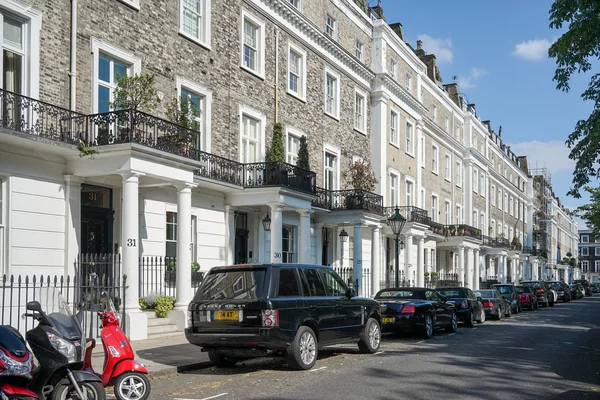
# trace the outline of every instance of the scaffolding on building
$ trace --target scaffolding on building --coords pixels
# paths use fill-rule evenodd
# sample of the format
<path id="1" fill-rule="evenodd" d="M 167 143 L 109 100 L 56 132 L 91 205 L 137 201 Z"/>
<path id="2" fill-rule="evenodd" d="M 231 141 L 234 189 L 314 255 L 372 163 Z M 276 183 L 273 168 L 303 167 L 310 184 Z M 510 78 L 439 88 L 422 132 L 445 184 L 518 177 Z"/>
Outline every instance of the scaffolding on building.
<path id="1" fill-rule="evenodd" d="M 547 263 L 550 259 L 551 241 L 551 221 L 553 192 L 551 182 L 551 173 L 544 167 L 542 168 L 537 168 L 530 170 L 533 177 L 533 192 L 534 196 L 533 203 L 534 207 L 533 224 L 533 245 L 537 256 L 541 256 Z"/>

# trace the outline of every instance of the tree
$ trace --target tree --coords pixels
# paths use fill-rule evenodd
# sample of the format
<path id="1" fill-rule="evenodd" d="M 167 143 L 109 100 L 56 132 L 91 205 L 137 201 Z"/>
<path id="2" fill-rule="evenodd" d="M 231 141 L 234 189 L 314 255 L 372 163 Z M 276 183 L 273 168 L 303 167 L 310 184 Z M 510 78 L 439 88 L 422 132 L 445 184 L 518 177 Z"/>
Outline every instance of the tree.
<path id="1" fill-rule="evenodd" d="M 115 109 L 130 109 L 142 111 L 149 113 L 153 113 L 156 109 L 159 100 L 155 86 L 155 78 L 154 74 L 136 74 L 132 76 L 126 75 L 121 76 L 117 75 L 117 80 L 113 95 L 113 102 L 110 103 L 110 106 Z"/>
<path id="2" fill-rule="evenodd" d="M 364 159 L 360 159 L 356 161 L 350 160 L 348 167 L 344 174 L 344 178 L 348 180 L 353 189 L 361 189 L 370 192 L 374 190 L 377 183 L 376 177 L 369 160 Z"/>
<path id="3" fill-rule="evenodd" d="M 180 96 L 178 100 L 175 96 L 171 99 L 171 103 L 167 106 L 166 111 L 167 118 L 172 122 L 177 124 L 185 128 L 196 131 L 200 130 L 200 126 L 198 119 L 200 116 L 200 111 L 197 105 L 188 97 Z"/>
<path id="4" fill-rule="evenodd" d="M 298 156 L 296 164 L 297 167 L 307 170 L 310 170 L 308 147 L 307 140 L 306 136 L 300 136 L 300 142 L 298 152 Z"/>
<path id="5" fill-rule="evenodd" d="M 572 213 L 582 218 L 586 223 L 589 228 L 592 229 L 592 237 L 595 239 L 600 237 L 600 188 L 594 188 L 587 186 L 583 189 L 588 192 L 590 196 L 590 203 L 580 206 Z"/>
<path id="6" fill-rule="evenodd" d="M 275 123 L 273 129 L 273 134 L 271 146 L 267 159 L 268 162 L 285 162 L 285 152 L 283 138 L 283 126 L 279 123 Z"/>
<path id="7" fill-rule="evenodd" d="M 600 37 L 598 33 L 600 29 L 600 2 L 596 0 L 555 0 L 550 10 L 550 28 L 561 29 L 565 23 L 569 29 L 555 42 L 551 46 L 548 53 L 551 58 L 555 58 L 557 66 L 553 79 L 557 84 L 557 89 L 566 92 L 570 90 L 569 82 L 574 73 L 585 73 L 591 70 L 592 66 L 591 61 L 599 57 L 600 51 Z M 600 169 L 596 168 L 600 160 L 600 74 L 596 73 L 591 76 L 588 88 L 581 95 L 582 99 L 591 101 L 595 104 L 591 115 L 585 120 L 580 120 L 576 123 L 574 131 L 570 134 L 566 142 L 571 151 L 568 157 L 577 162 L 573 174 L 573 186 L 567 194 L 576 198 L 581 198 L 580 190 L 590 182 L 590 177 L 600 178 Z"/>

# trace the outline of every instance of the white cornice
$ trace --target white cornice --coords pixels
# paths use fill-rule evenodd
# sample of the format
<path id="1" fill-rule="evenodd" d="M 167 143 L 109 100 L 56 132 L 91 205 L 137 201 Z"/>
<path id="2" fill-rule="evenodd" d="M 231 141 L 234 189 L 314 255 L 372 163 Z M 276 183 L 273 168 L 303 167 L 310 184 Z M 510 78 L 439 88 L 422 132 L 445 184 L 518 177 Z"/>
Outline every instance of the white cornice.
<path id="1" fill-rule="evenodd" d="M 430 78 L 425 74 L 422 78 L 423 85 L 427 86 L 432 96 L 437 99 L 440 103 L 444 104 L 449 111 L 453 111 L 463 117 L 463 121 L 465 112 L 452 101 L 447 93 L 432 82 Z"/>
<path id="2" fill-rule="evenodd" d="M 414 97 L 404 88 L 401 86 L 387 74 L 377 74 L 375 78 L 375 85 L 374 92 L 380 84 L 379 90 L 383 90 L 388 92 L 394 96 L 398 100 L 400 104 L 407 108 L 406 110 L 413 118 L 420 119 L 427 113 L 427 109 Z"/>
<path id="3" fill-rule="evenodd" d="M 356 25 L 360 26 L 364 33 L 368 34 L 371 38 L 373 27 L 373 22 L 353 1 L 347 0 L 334 0 L 334 3 L 338 8 L 342 9 L 342 7 L 348 10 L 351 14 L 346 14 Z"/>
<path id="4" fill-rule="evenodd" d="M 375 75 L 369 68 L 359 61 L 351 54 L 330 38 L 318 27 L 313 22 L 308 20 L 303 14 L 288 2 L 281 0 L 246 0 L 248 3 L 281 28 L 300 41 L 332 65 L 336 67 L 352 78 L 358 83 L 363 85 L 366 89 L 370 89 L 372 81 Z"/>
<path id="5" fill-rule="evenodd" d="M 403 59 L 410 66 L 419 73 L 426 76 L 426 66 L 416 54 L 410 49 L 406 43 L 402 42 L 397 35 L 387 23 L 382 20 L 377 20 L 374 25 L 374 33 L 380 31 L 382 32 L 382 37 Z"/>
<path id="6" fill-rule="evenodd" d="M 436 124 L 432 121 L 426 116 L 423 119 L 425 127 L 428 129 L 434 139 L 448 148 L 452 150 L 454 154 L 459 155 L 462 159 L 464 153 L 465 147 L 459 142 L 455 138 L 444 131 Z"/>

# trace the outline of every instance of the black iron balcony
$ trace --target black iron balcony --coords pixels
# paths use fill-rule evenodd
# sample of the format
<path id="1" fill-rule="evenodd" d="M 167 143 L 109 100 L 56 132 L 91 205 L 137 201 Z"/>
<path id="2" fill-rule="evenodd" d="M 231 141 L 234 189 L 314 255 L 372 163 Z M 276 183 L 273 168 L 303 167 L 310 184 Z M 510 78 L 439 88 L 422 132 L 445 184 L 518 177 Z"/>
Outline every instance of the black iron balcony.
<path id="1" fill-rule="evenodd" d="M 429 219 L 426 211 L 420 208 L 413 206 L 397 206 L 401 215 L 405 218 L 407 222 L 415 222 L 423 224 L 429 224 Z M 392 206 L 390 207 L 385 207 L 385 213 L 386 217 L 393 216 L 395 212 L 396 206 Z"/>
<path id="2" fill-rule="evenodd" d="M 79 145 L 79 137 L 75 134 L 78 130 L 76 126 L 75 118 L 83 115 L 76 112 L 12 92 L 0 89 L 0 126 L 17 134 L 27 135 L 33 138 L 42 138 L 74 145 Z"/>
<path id="3" fill-rule="evenodd" d="M 493 238 L 489 236 L 483 235 L 482 236 L 482 245 L 485 246 L 496 248 L 510 248 L 510 244 L 508 240 L 508 239 L 500 237 Z"/>
<path id="4" fill-rule="evenodd" d="M 243 186 L 243 178 L 244 164 L 215 155 L 201 151 L 195 151 L 195 160 L 199 162 L 202 166 L 198 169 L 194 171 L 194 175 L 201 177 L 212 179 L 223 182 L 239 186 Z"/>
<path id="5" fill-rule="evenodd" d="M 244 187 L 255 187 L 276 186 L 287 187 L 296 190 L 313 194 L 316 194 L 316 173 L 298 167 L 284 162 L 262 162 L 256 163 L 244 164 Z"/>
<path id="6" fill-rule="evenodd" d="M 464 224 L 459 224 L 455 225 L 444 225 L 444 236 L 462 236 L 471 237 L 477 239 L 481 239 L 481 231 L 477 228 Z"/>
<path id="7" fill-rule="evenodd" d="M 316 192 L 317 198 L 312 203 L 313 206 L 335 211 L 342 210 L 362 210 L 382 215 L 384 214 L 383 197 L 377 194 L 361 189 L 339 190 L 329 190 L 321 188 L 316 188 Z"/>
<path id="8" fill-rule="evenodd" d="M 441 236 L 445 236 L 446 234 L 444 225 L 433 221 L 429 216 L 427 220 L 427 225 L 429 225 L 430 229 L 433 233 Z"/>
<path id="9" fill-rule="evenodd" d="M 522 252 L 526 254 L 533 254 L 533 247 L 529 246 L 524 246 Z"/>

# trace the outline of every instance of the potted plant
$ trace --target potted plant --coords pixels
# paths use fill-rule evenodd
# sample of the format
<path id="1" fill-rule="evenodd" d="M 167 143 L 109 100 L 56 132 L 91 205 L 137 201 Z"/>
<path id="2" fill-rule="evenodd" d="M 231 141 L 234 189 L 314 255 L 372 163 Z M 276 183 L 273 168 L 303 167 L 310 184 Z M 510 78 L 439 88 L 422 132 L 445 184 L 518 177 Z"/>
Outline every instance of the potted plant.
<path id="1" fill-rule="evenodd" d="M 457 226 L 453 225 L 450 225 L 449 228 L 449 232 L 451 236 L 455 236 L 456 234 L 456 230 Z"/>
<path id="2" fill-rule="evenodd" d="M 429 280 L 430 274 L 429 272 L 424 272 L 424 274 L 425 280 Z"/>
<path id="3" fill-rule="evenodd" d="M 464 224 L 460 224 L 458 227 L 458 232 L 460 236 L 463 236 L 465 234 L 466 226 Z"/>
<path id="4" fill-rule="evenodd" d="M 431 271 L 431 276 L 432 280 L 433 280 L 437 279 L 439 275 L 438 272 L 434 271 L 432 273 Z"/>
<path id="5" fill-rule="evenodd" d="M 285 152 L 283 136 L 283 126 L 278 122 L 273 125 L 273 133 L 271 146 L 266 157 L 265 176 L 265 181 L 267 185 L 287 185 L 288 181 L 288 174 L 285 168 Z"/>
<path id="6" fill-rule="evenodd" d="M 492 226 L 488 226 L 488 235 L 491 236 L 493 232 L 493 228 Z"/>
<path id="7" fill-rule="evenodd" d="M 365 208 L 364 199 L 364 192 L 372 192 L 375 188 L 377 181 L 376 177 L 369 160 L 364 159 L 360 159 L 354 162 L 352 160 L 349 162 L 348 169 L 345 171 L 344 176 L 354 190 L 354 192 L 346 196 L 346 205 L 347 209 L 361 209 Z"/>
<path id="8" fill-rule="evenodd" d="M 189 149 L 199 150 L 201 146 L 200 139 L 200 124 L 199 120 L 201 113 L 198 105 L 194 103 L 190 97 L 184 96 L 178 98 L 174 97 L 166 108 L 166 115 L 168 120 L 183 128 L 181 131 L 175 134 L 162 136 L 159 140 L 165 142 L 165 145 L 173 144 L 178 148 L 181 154 L 186 154 Z M 188 131 L 195 131 L 199 133 L 195 135 Z"/>

